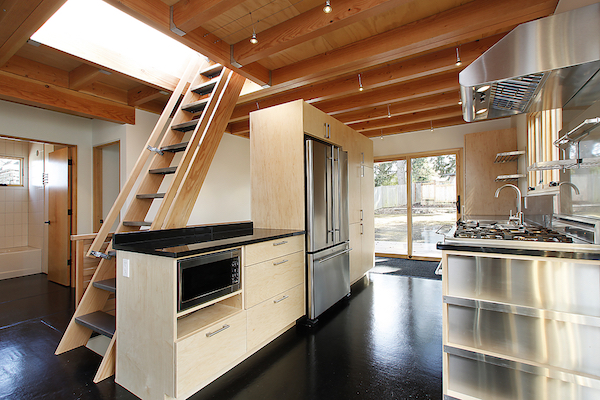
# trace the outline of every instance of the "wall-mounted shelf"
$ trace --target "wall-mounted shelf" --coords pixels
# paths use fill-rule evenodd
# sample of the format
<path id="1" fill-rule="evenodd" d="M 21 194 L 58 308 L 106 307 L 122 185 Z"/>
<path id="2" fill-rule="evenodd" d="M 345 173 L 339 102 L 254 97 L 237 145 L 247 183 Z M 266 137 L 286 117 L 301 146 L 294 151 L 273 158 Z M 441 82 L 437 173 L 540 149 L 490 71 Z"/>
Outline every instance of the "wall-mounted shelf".
<path id="1" fill-rule="evenodd" d="M 553 142 L 554 146 L 559 147 L 572 143 L 578 142 L 583 138 L 593 129 L 600 124 L 600 116 L 595 118 L 587 119 L 577 126 L 555 141 Z"/>
<path id="2" fill-rule="evenodd" d="M 526 151 L 513 151 L 509 152 L 497 153 L 494 163 L 500 163 L 513 162 L 518 160 L 518 159 L 521 155 L 525 155 Z"/>
<path id="3" fill-rule="evenodd" d="M 524 178 L 527 177 L 523 174 L 513 174 L 509 175 L 500 175 L 494 180 L 497 182 L 512 182 L 516 181 L 520 178 Z"/>
<path id="4" fill-rule="evenodd" d="M 528 171 L 538 171 L 547 170 L 564 169 L 585 168 L 589 168 L 593 167 L 600 166 L 600 157 L 593 157 L 589 158 L 560 160 L 541 162 L 536 163 L 528 167 Z"/>

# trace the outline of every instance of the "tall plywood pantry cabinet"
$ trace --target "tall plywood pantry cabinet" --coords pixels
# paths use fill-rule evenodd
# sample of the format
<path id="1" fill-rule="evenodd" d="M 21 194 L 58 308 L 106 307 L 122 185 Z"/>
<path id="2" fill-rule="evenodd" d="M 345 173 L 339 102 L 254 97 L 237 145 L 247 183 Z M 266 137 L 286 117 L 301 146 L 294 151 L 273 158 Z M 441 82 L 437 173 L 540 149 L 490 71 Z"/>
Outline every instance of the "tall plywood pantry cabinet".
<path id="1" fill-rule="evenodd" d="M 250 114 L 250 127 L 252 194 L 251 207 L 252 220 L 255 227 L 305 230 L 305 194 L 304 139 L 305 135 L 314 137 L 326 142 L 341 146 L 343 150 L 348 152 L 349 168 L 349 211 L 350 233 L 350 272 L 351 282 L 358 280 L 374 265 L 374 192 L 373 169 L 373 145 L 371 140 L 351 129 L 344 124 L 301 100 L 255 111 Z"/>

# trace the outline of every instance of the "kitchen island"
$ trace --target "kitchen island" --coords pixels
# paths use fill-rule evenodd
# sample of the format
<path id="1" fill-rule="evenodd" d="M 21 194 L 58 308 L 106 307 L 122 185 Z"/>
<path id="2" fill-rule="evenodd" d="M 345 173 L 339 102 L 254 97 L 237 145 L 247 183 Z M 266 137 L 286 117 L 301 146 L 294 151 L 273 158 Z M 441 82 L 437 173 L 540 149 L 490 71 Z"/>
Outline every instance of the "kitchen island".
<path id="1" fill-rule="evenodd" d="M 492 240 L 483 239 L 455 240 L 451 237 L 437 246 L 443 253 L 443 391 L 446 399 L 600 399 L 600 275 L 600 251 L 597 246 L 569 243 L 548 243 L 520 240 Z"/>
<path id="2" fill-rule="evenodd" d="M 116 382 L 142 399 L 186 399 L 235 366 L 294 325 L 297 319 L 305 315 L 305 303 L 304 232 L 284 229 L 253 229 L 252 222 L 187 228 L 159 231 L 135 232 L 115 235 L 115 247 L 117 254 Z M 178 305 L 181 275 L 178 268 L 179 262 L 203 255 L 209 255 L 229 251 L 238 251 L 241 256 L 239 272 L 240 289 L 211 300 L 182 309 Z"/>

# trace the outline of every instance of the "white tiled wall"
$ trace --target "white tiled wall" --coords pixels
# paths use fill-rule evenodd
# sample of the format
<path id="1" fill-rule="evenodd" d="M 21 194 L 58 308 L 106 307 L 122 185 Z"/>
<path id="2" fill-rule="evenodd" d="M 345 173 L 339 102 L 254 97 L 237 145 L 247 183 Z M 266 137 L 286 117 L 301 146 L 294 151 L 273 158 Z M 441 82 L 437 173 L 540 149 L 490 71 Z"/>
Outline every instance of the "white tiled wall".
<path id="1" fill-rule="evenodd" d="M 23 158 L 23 165 L 24 171 L 23 182 L 23 186 L 18 186 L 8 187 L 0 186 L 0 249 L 15 247 L 28 246 L 28 214 L 29 208 L 28 199 L 28 165 L 29 143 L 6 139 L 0 139 L 0 155 L 19 157 Z"/>

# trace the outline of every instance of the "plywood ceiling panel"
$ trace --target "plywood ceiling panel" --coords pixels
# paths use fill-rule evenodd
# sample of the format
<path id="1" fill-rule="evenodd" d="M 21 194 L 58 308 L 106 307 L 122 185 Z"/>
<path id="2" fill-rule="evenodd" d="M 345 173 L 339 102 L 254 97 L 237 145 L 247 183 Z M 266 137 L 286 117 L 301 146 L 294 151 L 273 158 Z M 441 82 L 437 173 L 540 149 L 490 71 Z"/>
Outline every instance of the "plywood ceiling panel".
<path id="1" fill-rule="evenodd" d="M 70 71 L 81 65 L 83 62 L 67 56 L 61 52 L 49 47 L 43 45 L 37 46 L 29 44 L 24 44 L 16 54 L 21 57 L 60 69 L 66 71 Z"/>

